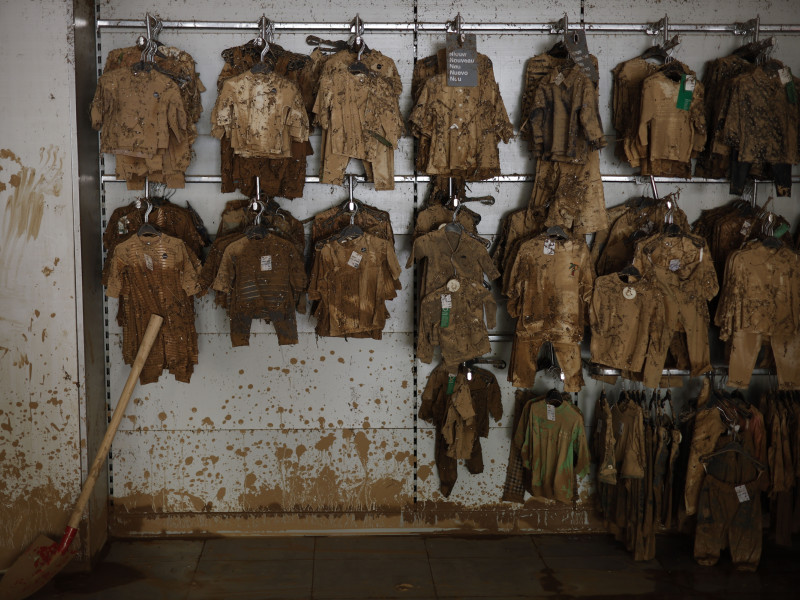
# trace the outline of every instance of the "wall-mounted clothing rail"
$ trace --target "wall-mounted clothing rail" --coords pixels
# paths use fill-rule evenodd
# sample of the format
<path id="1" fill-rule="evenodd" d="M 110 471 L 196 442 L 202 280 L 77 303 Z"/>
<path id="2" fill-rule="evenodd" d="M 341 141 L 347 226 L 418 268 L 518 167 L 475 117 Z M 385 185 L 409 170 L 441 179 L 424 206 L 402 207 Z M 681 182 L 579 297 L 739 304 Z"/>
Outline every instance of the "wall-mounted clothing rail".
<path id="1" fill-rule="evenodd" d="M 606 367 L 593 363 L 588 363 L 589 374 L 603 376 L 618 376 L 623 372 L 619 369 Z M 691 376 L 691 370 L 675 369 L 665 369 L 660 373 L 664 376 Z M 777 375 L 774 371 L 763 368 L 754 368 L 752 372 L 753 376 L 764 376 Z M 729 367 L 725 365 L 712 366 L 712 373 L 716 375 L 726 375 L 729 371 Z"/>
<path id="2" fill-rule="evenodd" d="M 513 32 L 543 34 L 554 34 L 559 33 L 554 23 L 464 23 L 463 31 L 484 32 Z M 407 22 L 383 23 L 365 22 L 364 27 L 365 32 L 381 33 L 424 32 L 445 32 L 447 27 L 446 23 Z M 180 29 L 251 30 L 259 30 L 255 21 L 168 21 L 163 21 L 163 28 Z M 653 34 L 652 24 L 640 23 L 586 23 L 569 29 L 583 29 L 588 32 L 603 33 L 638 33 Z M 279 22 L 273 22 L 275 30 L 296 31 L 350 31 L 351 23 Z M 736 24 L 670 24 L 669 31 L 675 33 L 722 33 L 741 34 Z M 96 23 L 97 29 L 142 29 L 142 19 L 98 19 Z M 800 33 L 800 24 L 790 24 L 770 25 L 760 24 L 760 31 L 764 33 Z"/>

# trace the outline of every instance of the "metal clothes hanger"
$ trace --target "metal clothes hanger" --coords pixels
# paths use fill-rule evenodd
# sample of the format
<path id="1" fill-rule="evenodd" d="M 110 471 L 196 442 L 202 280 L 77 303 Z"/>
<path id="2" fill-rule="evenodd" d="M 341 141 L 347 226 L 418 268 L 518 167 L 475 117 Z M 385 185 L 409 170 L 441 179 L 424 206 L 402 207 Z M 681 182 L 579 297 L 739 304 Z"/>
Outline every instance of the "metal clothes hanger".
<path id="1" fill-rule="evenodd" d="M 271 45 L 274 38 L 274 24 L 263 15 L 259 20 L 260 35 L 256 38 L 255 43 L 256 47 L 262 47 L 260 54 L 260 62 L 254 65 L 251 69 L 251 73 L 271 73 L 274 69 L 274 55 L 271 50 Z M 267 55 L 269 55 L 273 58 L 267 62 Z"/>
<path id="2" fill-rule="evenodd" d="M 149 222 L 149 217 L 154 207 L 150 199 L 149 177 L 145 177 L 145 196 L 143 200 L 147 206 L 144 217 L 144 221 L 137 232 L 137 236 L 152 235 L 160 236 L 161 232 Z"/>
<path id="3" fill-rule="evenodd" d="M 367 74 L 371 72 L 369 68 L 362 62 L 362 56 L 366 50 L 366 45 L 363 40 L 364 24 L 358 13 L 351 23 L 351 29 L 353 32 L 349 46 L 351 52 L 357 52 L 357 60 L 348 67 L 348 71 L 353 74 Z"/>

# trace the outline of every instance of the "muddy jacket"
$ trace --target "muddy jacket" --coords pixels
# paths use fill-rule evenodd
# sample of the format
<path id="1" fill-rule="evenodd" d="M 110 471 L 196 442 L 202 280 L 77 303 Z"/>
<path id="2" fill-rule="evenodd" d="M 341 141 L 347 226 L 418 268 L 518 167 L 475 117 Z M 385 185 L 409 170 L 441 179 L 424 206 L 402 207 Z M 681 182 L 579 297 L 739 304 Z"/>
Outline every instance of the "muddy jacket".
<path id="1" fill-rule="evenodd" d="M 575 477 L 581 477 L 588 473 L 590 458 L 582 416 L 567 402 L 562 401 L 560 405 L 554 408 L 553 420 L 548 419 L 547 401 L 530 401 L 525 408 L 514 435 L 513 444 L 520 449 L 524 467 L 531 470 L 531 490 L 534 497 L 550 498 L 563 503 L 571 503 L 577 492 L 574 486 Z"/>
<path id="2" fill-rule="evenodd" d="M 491 280 L 496 279 L 499 275 L 484 245 L 465 232 L 460 233 L 450 232 L 443 228 L 433 231 L 418 238 L 414 242 L 406 265 L 409 269 L 415 261 L 425 260 L 420 295 L 422 297 L 446 284 L 450 279 L 455 278 L 462 282 L 469 281 L 481 282 L 484 274 Z"/>
<path id="3" fill-rule="evenodd" d="M 779 163 L 798 164 L 798 100 L 794 105 L 790 102 L 777 70 L 780 65 L 772 67 L 760 67 L 736 77 L 731 83 L 731 91 L 722 136 L 724 143 L 738 150 L 738 160 L 742 162 L 755 163 L 763 162 L 773 164 Z"/>
<path id="4" fill-rule="evenodd" d="M 123 357 L 126 364 L 132 364 L 142 340 L 151 314 L 158 314 L 165 320 L 140 375 L 140 382 L 144 384 L 157 381 L 163 369 L 168 369 L 178 381 L 189 382 L 194 366 L 198 361 L 197 333 L 194 322 L 194 295 L 199 289 L 197 275 L 200 267 L 199 260 L 188 251 L 182 241 L 162 233 L 158 236 L 132 236 L 117 246 L 112 257 L 106 293 L 110 297 L 122 298 L 120 319 L 123 329 Z"/>
<path id="5" fill-rule="evenodd" d="M 503 293 L 506 294 L 506 285 L 520 245 L 524 241 L 540 233 L 543 228 L 542 223 L 536 219 L 534 214 L 525 207 L 513 212 L 506 216 L 503 222 L 499 238 L 495 246 L 495 250 L 492 256 L 493 261 L 496 267 L 503 275 Z"/>
<path id="6" fill-rule="evenodd" d="M 637 57 L 619 64 L 612 71 L 613 77 L 612 120 L 618 136 L 615 151 L 617 157 L 626 160 L 633 166 L 638 166 L 641 158 L 646 155 L 645 150 L 638 142 L 638 128 L 640 117 L 642 90 L 643 81 L 658 70 L 658 65 L 651 63 L 644 59 Z"/>
<path id="7" fill-rule="evenodd" d="M 458 291 L 450 291 L 446 285 L 428 294 L 422 299 L 420 310 L 417 355 L 422 362 L 429 363 L 433 360 L 433 347 L 437 345 L 441 347 L 443 361 L 446 366 L 451 367 L 491 351 L 487 329 L 496 327 L 496 304 L 490 292 L 480 282 L 461 280 Z"/>
<path id="8" fill-rule="evenodd" d="M 354 239 L 330 240 L 317 252 L 312 270 L 308 293 L 310 299 L 320 301 L 314 313 L 318 320 L 317 335 L 344 337 L 364 333 L 379 340 L 388 314 L 384 301 L 396 298 L 396 290 L 400 289 L 399 276 L 401 271 L 392 243 L 366 232 Z"/>
<path id="9" fill-rule="evenodd" d="M 563 240 L 551 239 L 544 233 L 522 244 L 511 271 L 508 292 L 508 313 L 517 319 L 516 331 L 528 334 L 545 335 L 548 340 L 562 342 L 576 342 L 582 340 L 587 320 L 587 309 L 591 297 L 594 275 L 587 247 L 582 238 Z"/>
<path id="10" fill-rule="evenodd" d="M 221 215 L 220 224 L 216 234 L 218 238 L 236 232 L 242 232 L 249 226 L 253 224 L 256 212 L 251 209 L 251 201 L 247 199 L 227 201 Z M 276 228 L 281 235 L 293 243 L 301 256 L 304 252 L 305 246 L 305 237 L 303 224 L 288 211 L 278 208 L 276 214 L 265 213 L 262 217 L 262 223 L 268 226 Z"/>
<path id="11" fill-rule="evenodd" d="M 591 356 L 593 362 L 619 369 L 637 372 L 641 371 L 647 354 L 658 350 L 670 340 L 664 340 L 665 330 L 665 312 L 663 294 L 659 287 L 644 279 L 636 279 L 629 275 L 626 283 L 616 273 L 596 278 L 590 307 L 591 341 Z"/>
<path id="12" fill-rule="evenodd" d="M 294 83 L 274 72 L 257 73 L 245 72 L 224 82 L 212 112 L 212 135 L 219 138 L 225 135 L 230 138 L 232 147 L 237 154 L 247 157 L 290 158 L 292 154 L 291 142 L 302 143 L 308 140 L 309 130 L 308 119 L 299 89 Z"/>
<path id="13" fill-rule="evenodd" d="M 582 164 L 587 162 L 589 150 L 604 147 L 605 141 L 599 114 L 598 94 L 597 90 L 589 78 L 580 67 L 574 65 L 563 70 L 555 69 L 541 79 L 536 90 L 530 119 L 533 133 L 533 155 L 552 161 L 576 163 Z"/>
<path id="14" fill-rule="evenodd" d="M 417 165 L 418 169 L 426 173 L 463 177 L 469 180 L 485 179 L 500 174 L 498 143 L 501 139 L 507 144 L 513 135 L 513 128 L 509 120 L 498 86 L 489 72 L 482 77 L 479 71 L 479 85 L 475 87 L 452 87 L 447 85 L 447 74 L 442 72 L 429 78 L 422 89 L 409 119 L 414 136 L 426 140 L 419 145 L 428 148 L 427 155 L 419 155 Z M 421 164 L 423 157 L 427 162 Z"/>

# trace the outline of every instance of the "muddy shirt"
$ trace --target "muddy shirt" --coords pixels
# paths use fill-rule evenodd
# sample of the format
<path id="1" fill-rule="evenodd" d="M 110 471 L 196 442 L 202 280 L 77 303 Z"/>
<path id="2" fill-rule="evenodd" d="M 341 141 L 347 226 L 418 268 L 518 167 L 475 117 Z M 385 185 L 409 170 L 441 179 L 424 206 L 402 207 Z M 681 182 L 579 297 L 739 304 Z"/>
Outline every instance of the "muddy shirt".
<path id="1" fill-rule="evenodd" d="M 599 100 L 597 90 L 589 78 L 580 67 L 574 65 L 563 70 L 555 69 L 541 79 L 535 93 L 531 115 L 533 147 L 533 155 L 552 161 L 586 164 L 589 150 L 604 147 L 605 143 L 599 112 Z"/>
<path id="2" fill-rule="evenodd" d="M 451 209 L 441 204 L 432 204 L 417 214 L 413 235 L 414 240 L 439 228 L 440 225 L 451 223 L 453 220 L 454 211 Z M 456 219 L 469 233 L 477 234 L 475 213 L 463 208 L 458 212 Z"/>
<path id="3" fill-rule="evenodd" d="M 560 405 L 554 408 L 553 420 L 548 418 L 548 405 L 546 401 L 532 401 L 526 405 L 525 411 L 515 432 L 513 444 L 520 449 L 524 467 L 531 471 L 531 489 L 533 497 L 550 498 L 562 503 L 571 504 L 577 492 L 574 484 L 576 477 L 582 477 L 589 471 L 590 457 L 582 416 L 567 402 L 562 401 Z"/>
<path id="4" fill-rule="evenodd" d="M 389 213 L 368 204 L 360 203 L 354 217 L 353 223 L 367 232 L 390 242 L 394 244 L 394 235 Z M 342 211 L 342 207 L 337 205 L 315 215 L 312 222 L 311 237 L 312 246 L 322 242 L 332 235 L 336 234 L 350 223 L 350 212 Z"/>
<path id="5" fill-rule="evenodd" d="M 453 367 L 460 363 L 480 356 L 491 351 L 487 329 L 496 327 L 496 304 L 490 292 L 480 282 L 470 281 L 462 281 L 457 291 L 450 291 L 446 285 L 428 294 L 422 299 L 420 310 L 417 355 L 422 362 L 429 363 L 433 360 L 433 348 L 437 345 L 441 346 L 442 358 L 446 366 Z"/>
<path id="6" fill-rule="evenodd" d="M 617 65 L 613 70 L 612 121 L 617 133 L 617 141 L 615 152 L 617 157 L 626 160 L 633 166 L 638 166 L 641 157 L 645 155 L 645 151 L 638 143 L 638 127 L 640 115 L 642 90 L 643 81 L 658 70 L 658 65 L 651 63 L 644 59 L 637 57 Z"/>
<path id="7" fill-rule="evenodd" d="M 143 384 L 157 381 L 164 368 L 168 369 L 178 381 L 189 382 L 194 366 L 198 361 L 197 335 L 194 322 L 194 294 L 199 291 L 197 276 L 200 266 L 198 259 L 188 252 L 183 241 L 165 234 L 157 236 L 132 236 L 117 246 L 112 257 L 106 293 L 110 297 L 123 298 L 121 321 L 123 329 L 123 357 L 126 364 L 132 364 L 142 340 L 151 314 L 158 314 L 165 319 L 139 377 Z"/>
<path id="8" fill-rule="evenodd" d="M 778 71 L 779 63 L 773 67 L 760 67 L 736 77 L 731 83 L 731 93 L 722 135 L 724 143 L 738 150 L 738 161 L 743 162 L 757 163 L 762 162 L 773 164 L 778 163 L 798 164 L 798 101 L 794 104 L 790 103 Z"/>
<path id="9" fill-rule="evenodd" d="M 508 215 L 504 222 L 503 231 L 493 256 L 493 260 L 498 270 L 502 272 L 502 291 L 507 296 L 508 284 L 510 279 L 511 269 L 516 259 L 521 244 L 531 238 L 541 233 L 544 228 L 542 221 L 534 212 L 526 208 L 514 212 Z"/>
<path id="10" fill-rule="evenodd" d="M 257 211 L 251 210 L 251 200 L 245 199 L 227 201 L 222 213 L 220 223 L 217 232 L 217 237 L 223 236 L 236 232 L 242 232 L 249 226 L 253 224 Z M 266 213 L 262 215 L 262 223 L 277 229 L 282 236 L 294 244 L 299 254 L 303 255 L 305 247 L 305 236 L 302 222 L 296 218 L 288 211 L 281 208 L 277 207 L 276 214 L 270 214 Z"/>
<path id="11" fill-rule="evenodd" d="M 317 334 L 342 337 L 360 333 L 381 332 L 388 316 L 384 301 L 396 298 L 396 290 L 400 289 L 399 276 L 401 271 L 392 243 L 366 232 L 354 239 L 330 240 L 318 249 L 312 270 L 308 293 L 310 299 L 320 301 L 314 314 L 318 317 Z"/>
<path id="12" fill-rule="evenodd" d="M 522 244 L 512 268 L 509 282 L 507 307 L 509 314 L 517 319 L 517 330 L 529 334 L 546 335 L 548 340 L 562 342 L 576 342 L 582 340 L 587 320 L 587 311 L 592 291 L 594 272 L 586 245 L 582 238 L 562 240 L 551 239 L 544 233 Z"/>
<path id="13" fill-rule="evenodd" d="M 495 280 L 499 275 L 487 251 L 486 246 L 465 232 L 459 233 L 446 231 L 444 228 L 435 230 L 416 239 L 413 244 L 411 253 L 405 268 L 410 268 L 415 261 L 425 261 L 423 277 L 420 292 L 422 297 L 444 285 L 453 278 L 463 281 L 481 281 L 485 272 L 489 280 Z"/>

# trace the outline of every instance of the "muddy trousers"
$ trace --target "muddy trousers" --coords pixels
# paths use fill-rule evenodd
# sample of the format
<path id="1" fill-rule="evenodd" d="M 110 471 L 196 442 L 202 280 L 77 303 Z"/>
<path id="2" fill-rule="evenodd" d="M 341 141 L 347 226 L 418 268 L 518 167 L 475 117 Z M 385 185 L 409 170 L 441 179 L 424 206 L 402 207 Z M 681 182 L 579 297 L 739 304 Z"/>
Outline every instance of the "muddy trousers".
<path id="1" fill-rule="evenodd" d="M 771 346 L 775 361 L 779 385 L 779 389 L 800 389 L 800 336 L 792 336 L 785 338 L 772 337 L 757 333 L 742 331 L 738 331 L 733 334 L 730 361 L 730 368 L 728 385 L 739 388 L 747 388 L 762 344 L 768 342 Z"/>
<path id="2" fill-rule="evenodd" d="M 376 190 L 394 190 L 394 149 L 381 146 L 375 153 L 372 161 L 362 159 L 367 181 L 374 181 Z M 327 136 L 327 131 L 323 129 L 323 146 L 325 150 L 322 154 L 321 177 L 320 182 L 341 186 L 344 182 L 344 175 L 351 158 L 350 156 L 338 154 L 326 148 Z"/>
<path id="3" fill-rule="evenodd" d="M 255 316 L 237 313 L 230 316 L 230 332 L 232 347 L 245 346 L 249 345 L 250 331 L 253 319 L 263 318 L 272 322 L 280 345 L 298 344 L 298 337 L 296 315 L 293 307 L 286 309 L 271 310 Z"/>
<path id="4" fill-rule="evenodd" d="M 452 491 L 457 480 L 458 474 L 457 459 L 451 457 L 447 455 L 448 444 L 441 433 L 437 430 L 435 440 L 435 457 L 437 469 L 440 481 L 440 491 L 444 497 L 448 497 Z M 470 457 L 464 462 L 470 474 L 478 474 L 483 472 L 484 466 L 480 438 L 476 437 Z"/>
<path id="5" fill-rule="evenodd" d="M 716 564 L 722 549 L 729 546 L 735 568 L 744 571 L 755 571 L 759 564 L 762 547 L 762 529 L 760 491 L 755 481 L 744 485 L 749 499 L 741 502 L 734 484 L 724 482 L 706 474 L 700 494 L 695 535 L 694 556 L 699 564 L 709 566 Z"/>
<path id="6" fill-rule="evenodd" d="M 540 348 L 547 340 L 542 336 L 524 333 L 517 331 L 512 344 L 511 361 L 508 377 L 514 387 L 533 387 L 538 368 L 537 361 Z M 564 374 L 564 392 L 579 392 L 584 385 L 579 344 L 575 342 L 551 342 L 559 365 Z"/>

